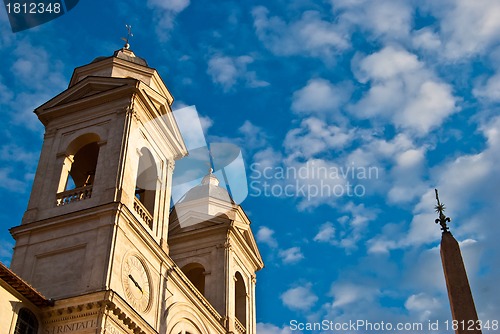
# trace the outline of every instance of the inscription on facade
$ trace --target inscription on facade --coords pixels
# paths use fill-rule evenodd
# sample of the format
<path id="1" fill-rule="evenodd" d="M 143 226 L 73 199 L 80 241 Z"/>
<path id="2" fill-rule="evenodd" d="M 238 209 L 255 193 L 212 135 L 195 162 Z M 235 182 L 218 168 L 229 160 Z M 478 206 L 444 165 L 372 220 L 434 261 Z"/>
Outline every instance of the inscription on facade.
<path id="1" fill-rule="evenodd" d="M 47 328 L 44 330 L 44 334 L 50 334 L 69 333 L 74 332 L 78 330 L 87 329 L 97 328 L 97 321 L 95 320 L 88 320 L 86 321 L 81 321 L 69 324 L 59 325 Z"/>

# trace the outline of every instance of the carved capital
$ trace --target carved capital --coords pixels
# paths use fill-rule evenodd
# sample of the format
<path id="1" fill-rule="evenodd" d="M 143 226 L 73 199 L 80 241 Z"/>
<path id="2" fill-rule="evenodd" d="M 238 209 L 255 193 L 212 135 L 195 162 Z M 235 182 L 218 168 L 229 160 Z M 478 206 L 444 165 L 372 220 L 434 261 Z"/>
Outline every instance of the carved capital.
<path id="1" fill-rule="evenodd" d="M 170 160 L 171 159 L 167 160 L 167 167 L 169 172 L 173 172 L 173 171 L 175 167 L 175 160 L 172 159 Z"/>
<path id="2" fill-rule="evenodd" d="M 216 248 L 222 248 L 230 250 L 232 250 L 232 246 L 229 241 L 227 241 L 223 243 L 217 245 Z"/>
<path id="3" fill-rule="evenodd" d="M 54 129 L 46 130 L 44 134 L 44 139 L 47 139 L 53 137 L 57 134 L 57 130 L 55 127 Z"/>
<path id="4" fill-rule="evenodd" d="M 134 120 L 136 120 L 138 123 L 140 120 L 140 118 L 136 109 L 132 105 L 124 108 L 123 109 L 127 116 L 132 116 Z"/>

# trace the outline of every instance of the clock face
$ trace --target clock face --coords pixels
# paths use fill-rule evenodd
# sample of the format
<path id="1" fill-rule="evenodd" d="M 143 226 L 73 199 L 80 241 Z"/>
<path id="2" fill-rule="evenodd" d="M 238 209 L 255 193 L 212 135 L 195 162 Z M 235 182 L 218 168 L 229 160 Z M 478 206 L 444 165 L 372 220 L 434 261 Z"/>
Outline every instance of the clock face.
<path id="1" fill-rule="evenodd" d="M 138 311 L 143 312 L 147 311 L 149 307 L 151 299 L 151 287 L 148 273 L 144 263 L 135 255 L 126 257 L 122 265 L 122 281 L 126 299 L 133 308 Z"/>

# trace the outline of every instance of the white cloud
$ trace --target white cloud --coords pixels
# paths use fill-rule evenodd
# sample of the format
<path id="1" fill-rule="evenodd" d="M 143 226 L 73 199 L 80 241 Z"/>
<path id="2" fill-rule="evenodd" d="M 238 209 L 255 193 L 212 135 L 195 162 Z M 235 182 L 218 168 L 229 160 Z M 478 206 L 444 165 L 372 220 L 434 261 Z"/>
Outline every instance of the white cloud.
<path id="1" fill-rule="evenodd" d="M 343 195 L 337 195 L 333 197 L 343 197 L 347 194 L 347 181 L 352 186 L 361 185 L 365 195 L 380 194 L 387 195 L 388 203 L 408 203 L 418 198 L 427 188 L 425 180 L 426 158 L 427 153 L 432 147 L 424 141 L 412 138 L 411 133 L 400 132 L 391 139 L 384 139 L 377 131 L 355 127 L 343 122 L 336 124 L 330 121 L 315 117 L 307 117 L 287 133 L 283 145 L 286 154 L 281 162 L 277 159 L 272 161 L 286 168 L 328 171 L 346 169 L 370 171 L 369 176 L 363 179 L 348 173 L 344 176 L 336 177 L 331 173 L 315 174 L 316 176 L 283 181 L 283 186 L 288 182 L 288 186 L 298 190 L 303 185 L 316 189 L 322 189 L 316 193 L 312 191 L 307 195 L 297 192 L 297 197 L 300 201 L 299 209 L 308 209 L 323 204 L 336 205 L 327 189 L 342 189 L 346 190 Z M 276 152 L 270 150 L 275 153 L 271 156 L 277 157 Z M 294 185 L 289 181 L 297 181 Z"/>
<path id="2" fill-rule="evenodd" d="M 405 308 L 412 313 L 417 313 L 419 321 L 423 322 L 429 319 L 432 314 L 436 310 L 442 308 L 442 306 L 437 298 L 430 296 L 425 293 L 421 293 L 417 294 L 414 294 L 409 297 L 408 298 L 405 303 Z"/>
<path id="3" fill-rule="evenodd" d="M 190 0 L 172 0 L 168 1 L 156 0 L 148 0 L 147 2 L 149 6 L 156 7 L 160 9 L 166 10 L 178 13 L 182 11 L 190 4 Z"/>
<path id="4" fill-rule="evenodd" d="M 410 2 L 405 1 L 383 0 L 376 1 L 364 0 L 333 0 L 331 1 L 334 12 L 339 16 L 339 21 L 349 27 L 349 31 L 359 28 L 372 38 L 387 40 L 393 40 L 404 39 L 409 33 L 413 19 L 413 9 Z"/>
<path id="5" fill-rule="evenodd" d="M 309 158 L 320 156 L 326 152 L 333 149 L 340 149 L 348 145 L 354 139 L 355 133 L 355 129 L 349 129 L 330 124 L 323 120 L 314 117 L 310 117 L 303 120 L 298 128 L 291 129 L 287 134 L 284 143 L 285 149 L 293 156 Z"/>
<path id="6" fill-rule="evenodd" d="M 196 106 L 187 104 L 182 101 L 175 100 L 172 106 L 172 109 L 176 118 L 176 121 L 187 122 L 187 127 L 190 129 L 181 131 L 184 138 L 185 135 L 184 131 L 190 133 L 187 136 L 191 136 L 195 133 L 199 133 L 199 128 L 197 124 L 198 122 L 194 121 L 194 127 L 192 124 L 195 119 L 199 120 L 203 133 L 207 133 L 209 129 L 213 126 L 214 122 L 210 117 L 206 115 L 202 115 L 197 112 Z M 203 142 L 198 141 L 199 145 L 204 145 Z"/>
<path id="7" fill-rule="evenodd" d="M 316 235 L 313 240 L 319 242 L 331 242 L 334 240 L 335 236 L 335 228 L 332 223 L 328 222 L 320 226 L 320 230 L 319 231 Z"/>
<path id="8" fill-rule="evenodd" d="M 0 76 L 0 100 L 1 110 L 5 112 L 9 120 L 16 126 L 21 126 L 30 130 L 41 131 L 42 127 L 33 111 L 37 107 L 62 91 L 67 87 L 67 81 L 62 74 L 64 67 L 63 62 L 57 57 L 49 53 L 47 49 L 37 46 L 30 42 L 27 38 L 17 40 L 12 49 L 8 51 L 15 57 L 12 61 L 6 60 L 4 68 L 15 74 L 14 78 L 10 81 L 8 87 L 2 82 L 3 78 Z"/>
<path id="9" fill-rule="evenodd" d="M 368 286 L 358 285 L 351 283 L 343 283 L 333 283 L 331 290 L 331 294 L 334 300 L 331 306 L 335 308 L 340 308 L 345 307 L 349 304 L 362 301 L 367 301 L 371 300 L 378 294 L 379 294 L 378 290 Z"/>
<path id="10" fill-rule="evenodd" d="M 376 155 L 386 158 L 395 156 L 401 152 L 414 148 L 414 144 L 411 138 L 407 134 L 401 133 L 390 140 L 380 139 L 370 140 L 366 148 L 370 151 L 375 152 Z"/>
<path id="11" fill-rule="evenodd" d="M 11 175 L 14 174 L 9 168 L 0 168 L 0 188 L 6 189 L 6 190 L 18 193 L 23 193 L 27 191 L 29 191 L 29 189 L 27 189 L 27 185 L 26 180 L 21 180 L 16 176 Z"/>
<path id="12" fill-rule="evenodd" d="M 350 98 L 350 85 L 345 83 L 341 83 L 337 85 L 332 84 L 330 81 L 320 78 L 316 78 L 308 81 L 307 85 L 297 91 L 293 95 L 292 110 L 298 113 L 333 114 L 339 114 L 339 108 Z"/>
<path id="13" fill-rule="evenodd" d="M 302 55 L 318 57 L 328 60 L 334 56 L 350 47 L 350 43 L 346 34 L 342 27 L 335 23 L 322 19 L 322 15 L 316 11 L 307 11 L 303 13 L 300 19 L 289 23 L 285 22 L 282 18 L 275 16 L 269 18 L 269 10 L 262 6 L 253 9 L 254 25 L 257 35 L 266 47 L 271 50 L 274 54 L 286 56 L 295 55 Z"/>
<path id="14" fill-rule="evenodd" d="M 426 27 L 419 30 L 414 31 L 412 39 L 412 44 L 415 48 L 427 51 L 436 52 L 442 47 L 442 43 L 437 33 Z"/>
<path id="15" fill-rule="evenodd" d="M 211 76 L 214 82 L 222 85 L 226 89 L 231 88 L 236 82 L 238 74 L 238 70 L 236 66 L 236 61 L 229 57 L 225 56 L 213 56 L 208 63 L 208 72 Z"/>
<path id="16" fill-rule="evenodd" d="M 498 18 L 500 15 L 500 3 L 495 0 L 457 0 L 435 1 L 429 0 L 422 7 L 429 10 L 438 20 L 440 30 L 441 40 L 444 41 L 444 55 L 452 59 L 459 59 L 485 53 L 489 47 L 500 41 L 500 36 L 498 32 L 500 28 L 500 22 Z"/>
<path id="17" fill-rule="evenodd" d="M 190 150 L 207 146 L 204 130 L 211 126 L 212 120 L 207 117 L 203 117 L 199 115 L 195 106 L 187 106 L 179 105 L 182 107 L 173 111 L 174 116 L 181 132 L 187 148 Z"/>
<path id="18" fill-rule="evenodd" d="M 231 57 L 219 54 L 215 54 L 209 59 L 207 72 L 211 77 L 213 82 L 222 86 L 225 91 L 228 91 L 234 87 L 237 83 L 241 81 L 248 87 L 255 88 L 268 86 L 269 83 L 257 79 L 256 73 L 247 69 L 248 65 L 255 61 L 251 56 L 246 56 Z"/>
<path id="19" fill-rule="evenodd" d="M 207 131 L 211 126 L 212 128 L 213 123 L 214 123 L 212 119 L 208 116 L 200 116 L 199 119 L 202 127 L 205 133 L 207 133 Z"/>
<path id="20" fill-rule="evenodd" d="M 481 80 L 476 86 L 473 90 L 473 94 L 478 97 L 490 102 L 500 102 L 500 71 L 496 71 L 498 72 L 493 75 L 486 80 Z"/>
<path id="21" fill-rule="evenodd" d="M 453 95 L 451 86 L 447 84 L 430 79 L 423 82 L 418 89 L 417 93 L 406 105 L 401 113 L 397 113 L 394 118 L 395 123 L 401 127 L 413 129 L 420 133 L 425 133 L 434 128 L 438 127 L 445 118 L 456 111 L 456 100 Z"/>
<path id="22" fill-rule="evenodd" d="M 468 247 L 470 245 L 476 244 L 477 242 L 477 240 L 471 239 L 466 239 L 464 240 L 459 242 L 460 247 Z"/>
<path id="23" fill-rule="evenodd" d="M 351 106 L 350 110 L 359 118 L 389 120 L 400 129 L 407 130 L 416 135 L 423 136 L 433 129 L 438 128 L 446 118 L 458 110 L 456 106 L 457 100 L 453 95 L 451 86 L 439 80 L 433 72 L 426 68 L 423 62 L 419 61 L 417 57 L 405 50 L 389 46 L 377 52 L 362 58 L 354 66 L 356 76 L 361 83 L 370 83 L 370 88 L 360 101 Z"/>
<path id="24" fill-rule="evenodd" d="M 293 264 L 298 262 L 303 259 L 304 259 L 304 255 L 302 253 L 299 246 L 286 249 L 282 250 L 279 251 L 279 255 L 282 260 L 284 264 Z"/>
<path id="25" fill-rule="evenodd" d="M 281 153 L 275 150 L 271 147 L 268 147 L 262 150 L 261 150 L 254 154 L 253 158 L 254 162 L 252 169 L 261 171 L 266 168 L 274 168 L 275 166 L 279 166 L 282 161 L 283 161 L 283 157 Z"/>
<path id="26" fill-rule="evenodd" d="M 257 323 L 256 329 L 258 334 L 292 334 L 292 332 L 288 326 L 285 326 L 281 328 L 276 326 L 276 325 L 268 323 Z"/>
<path id="27" fill-rule="evenodd" d="M 434 168 L 434 186 L 439 189 L 441 200 L 446 204 L 447 212 L 451 212 L 455 215 L 461 217 L 459 226 L 452 226 L 458 235 L 474 236 L 485 228 L 483 223 L 477 218 L 479 213 L 472 209 L 472 203 L 479 201 L 485 204 L 492 198 L 499 196 L 500 174 L 500 118 L 496 117 L 485 124 L 481 130 L 487 140 L 487 147 L 481 152 L 474 154 L 466 154 L 445 162 Z M 408 231 L 400 231 L 388 237 L 380 235 L 373 238 L 369 243 L 369 251 L 373 253 L 381 253 L 400 248 L 415 247 L 438 241 L 440 236 L 439 229 L 434 223 L 437 217 L 434 208 L 436 202 L 434 189 L 427 186 L 421 193 L 420 198 L 413 210 L 413 217 Z M 465 245 L 471 245 L 470 240 Z M 486 213 L 491 209 L 485 209 Z M 488 238 L 485 234 L 483 238 Z"/>
<path id="28" fill-rule="evenodd" d="M 416 252 L 409 250 L 404 253 L 408 255 L 401 265 L 401 267 L 405 268 L 400 279 L 405 281 L 405 286 L 411 294 L 420 293 L 425 293 L 430 296 L 436 296 L 441 295 L 441 298 L 447 294 L 446 289 L 446 285 L 443 272 L 438 242 L 434 242 L 427 247 L 415 248 L 419 250 Z M 393 235 L 389 237 L 396 240 L 399 235 Z M 433 225 L 437 233 L 439 236 L 439 230 L 437 226 Z M 434 222 L 428 222 L 432 225 Z"/>
<path id="29" fill-rule="evenodd" d="M 403 152 L 397 156 L 396 160 L 398 164 L 398 166 L 400 166 L 404 168 L 410 168 L 416 165 L 421 163 L 424 158 L 423 151 L 422 149 L 410 149 L 408 150 Z"/>
<path id="30" fill-rule="evenodd" d="M 312 286 L 311 282 L 306 284 L 290 289 L 286 291 L 281 295 L 281 299 L 284 305 L 289 308 L 293 310 L 306 311 L 312 308 L 318 300 L 318 298 L 311 290 Z"/>
<path id="31" fill-rule="evenodd" d="M 352 202 L 348 202 L 342 206 L 341 212 L 347 213 L 338 219 L 338 223 L 336 227 L 337 233 L 337 241 L 331 241 L 332 244 L 342 248 L 348 253 L 353 250 L 357 249 L 359 241 L 363 238 L 366 233 L 367 227 L 368 224 L 376 219 L 378 212 L 376 208 L 367 207 L 362 203 L 357 205 Z"/>
<path id="32" fill-rule="evenodd" d="M 261 226 L 263 227 L 260 227 L 256 235 L 256 240 L 259 242 L 266 244 L 270 247 L 275 249 L 278 245 L 278 244 L 276 240 L 273 236 L 275 232 L 271 229 L 265 226 Z"/>
<path id="33" fill-rule="evenodd" d="M 64 66 L 61 60 L 51 54 L 45 49 L 37 46 L 25 40 L 21 40 L 16 46 L 14 53 L 17 57 L 16 61 L 12 64 L 11 71 L 16 74 L 16 80 L 18 80 L 24 85 L 28 87 L 32 90 L 34 89 L 55 95 L 67 87 L 67 79 L 61 74 Z"/>
<path id="34" fill-rule="evenodd" d="M 396 248 L 397 242 L 393 240 L 389 240 L 382 238 L 379 239 L 375 238 L 374 239 L 370 239 L 367 243 L 368 247 L 368 251 L 367 249 L 368 254 L 388 254 L 392 249 Z"/>
<path id="35" fill-rule="evenodd" d="M 174 26 L 176 16 L 184 10 L 190 5 L 190 0 L 175 0 L 171 1 L 155 0 L 148 0 L 147 3 L 148 7 L 154 9 L 154 19 L 156 23 L 157 31 L 158 36 L 162 39 L 166 39 L 170 31 Z"/>
<path id="36" fill-rule="evenodd" d="M 385 80 L 394 78 L 406 73 L 413 73 L 424 69 L 424 65 L 418 60 L 417 56 L 408 52 L 407 51 L 390 46 L 388 46 L 375 53 L 368 55 L 360 61 L 357 76 L 360 82 L 365 83 L 371 80 Z"/>
<path id="37" fill-rule="evenodd" d="M 426 162 L 425 158 L 426 146 L 418 148 L 413 148 L 398 152 L 395 156 L 395 164 L 392 168 L 391 175 L 393 178 L 392 185 L 387 195 L 389 202 L 394 203 L 403 203 L 412 201 L 424 192 L 427 186 L 423 180 L 424 167 Z"/>
<path id="38" fill-rule="evenodd" d="M 21 162 L 24 166 L 35 167 L 38 160 L 38 152 L 33 152 L 29 151 L 25 148 L 17 144 L 9 143 L 11 144 L 6 144 L 0 147 L 0 160 L 12 162 Z"/>
<path id="39" fill-rule="evenodd" d="M 389 140 L 381 138 L 376 135 L 362 135 L 360 139 L 362 140 L 359 146 L 355 149 L 348 151 L 345 160 L 350 162 L 354 162 L 359 166 L 378 166 L 383 167 L 388 162 L 388 168 L 394 164 L 394 157 L 399 153 L 412 147 L 413 149 L 414 145 L 408 134 L 401 133 Z M 378 180 L 378 184 L 382 184 L 383 180 Z"/>
<path id="40" fill-rule="evenodd" d="M 365 180 L 365 187 L 373 194 L 387 195 L 387 199 L 389 203 L 407 203 L 415 199 L 423 193 L 426 189 L 425 174 L 427 161 L 426 156 L 427 152 L 430 148 L 428 144 L 419 143 L 415 143 L 408 133 L 399 133 L 390 140 L 381 138 L 376 135 L 365 135 L 360 138 L 355 138 L 354 141 L 361 142 L 357 149 L 349 151 L 345 159 L 348 161 L 353 161 L 359 166 L 377 167 L 378 177 L 369 180 Z"/>
<path id="41" fill-rule="evenodd" d="M 245 148 L 252 149 L 260 148 L 265 146 L 268 144 L 266 131 L 260 127 L 255 125 L 247 119 L 243 124 L 238 130 L 243 136 L 243 140 Z"/>
<path id="42" fill-rule="evenodd" d="M 433 309 L 437 307 L 439 307 L 439 303 L 437 299 L 433 297 L 429 296 L 424 293 L 420 293 L 418 294 L 414 294 L 409 297 L 408 298 L 405 303 L 406 310 L 407 309 L 411 311 L 415 310 L 419 311 Z"/>

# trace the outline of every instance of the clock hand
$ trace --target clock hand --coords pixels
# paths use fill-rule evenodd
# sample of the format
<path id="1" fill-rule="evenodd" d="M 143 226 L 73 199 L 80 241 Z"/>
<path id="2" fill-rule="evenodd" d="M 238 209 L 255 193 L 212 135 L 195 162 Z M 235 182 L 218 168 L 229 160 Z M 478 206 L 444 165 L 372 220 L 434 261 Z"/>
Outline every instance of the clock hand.
<path id="1" fill-rule="evenodd" d="M 133 277 L 130 273 L 128 276 L 132 281 L 137 288 L 141 291 L 142 294 L 143 292 L 143 291 L 139 284 L 138 283 Z"/>

